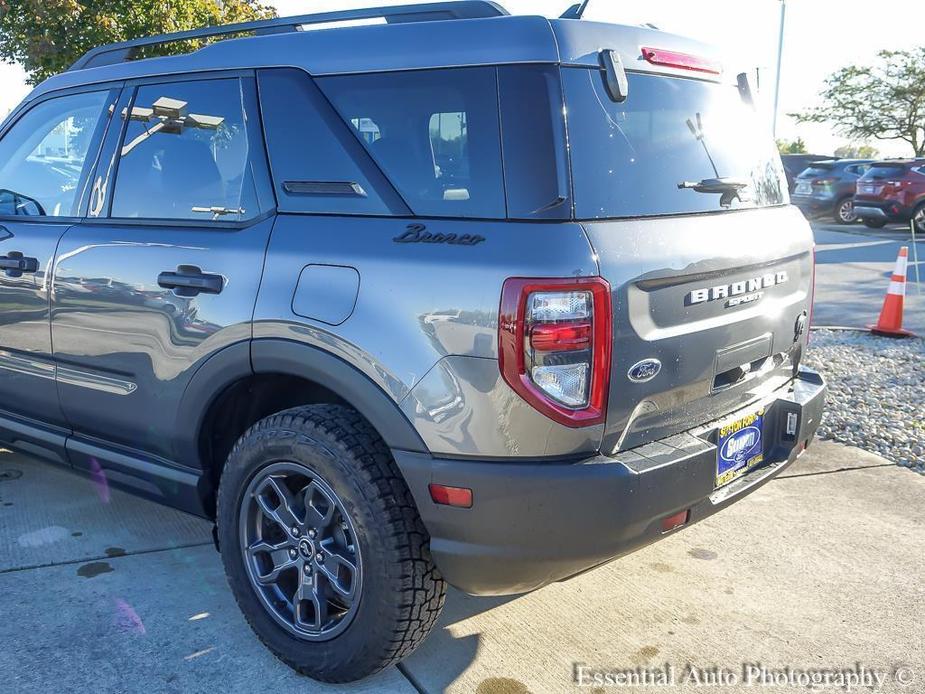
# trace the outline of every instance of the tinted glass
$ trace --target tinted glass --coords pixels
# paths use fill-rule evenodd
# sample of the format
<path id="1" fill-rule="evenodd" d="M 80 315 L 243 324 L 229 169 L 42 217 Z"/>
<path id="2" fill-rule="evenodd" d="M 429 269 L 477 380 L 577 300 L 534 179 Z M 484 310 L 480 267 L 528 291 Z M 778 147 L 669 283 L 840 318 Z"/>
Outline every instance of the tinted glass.
<path id="1" fill-rule="evenodd" d="M 818 165 L 818 164 L 810 167 L 803 171 L 799 176 L 799 178 L 811 178 L 829 175 L 833 173 L 835 167 L 831 165 Z"/>
<path id="2" fill-rule="evenodd" d="M 743 101 L 736 87 L 695 80 L 638 74 L 629 74 L 629 97 L 622 103 L 615 103 L 607 96 L 601 71 L 569 68 L 562 70 L 566 96 L 576 214 L 579 219 L 695 213 L 722 210 L 726 202 L 731 209 L 784 204 L 786 185 L 780 160 L 769 131 L 751 106 Z M 698 192 L 692 187 L 700 181 L 726 177 L 746 184 L 738 193 Z"/>
<path id="3" fill-rule="evenodd" d="M 323 78 L 316 81 L 416 215 L 435 216 L 502 218 L 506 215 L 502 172 L 496 72 L 495 68 L 466 68 Z"/>
<path id="4" fill-rule="evenodd" d="M 239 78 L 157 84 L 139 87 L 122 144 L 111 213 L 113 217 L 237 221 L 251 218 L 261 212 L 253 170 L 265 166 L 250 143 L 247 119 L 257 115 L 246 112 L 243 85 Z"/>
<path id="5" fill-rule="evenodd" d="M 567 219 L 571 214 L 571 210 L 561 85 L 558 68 L 539 66 L 513 66 L 499 68 L 499 82 L 502 123 L 505 183 L 509 217 L 532 219 Z"/>
<path id="6" fill-rule="evenodd" d="M 288 68 L 258 71 L 258 76 L 265 133 L 280 209 L 290 212 L 349 214 L 388 214 L 393 211 L 408 214 L 400 201 L 352 132 L 355 127 L 367 143 L 371 144 L 379 138 L 378 128 L 368 119 L 356 119 L 349 127 L 334 111 L 307 74 L 300 70 Z"/>
<path id="7" fill-rule="evenodd" d="M 872 166 L 863 176 L 864 179 L 877 180 L 882 180 L 890 178 L 901 177 L 907 173 L 907 168 L 904 166 Z"/>
<path id="8" fill-rule="evenodd" d="M 35 106 L 17 121 L 0 142 L 0 215 L 55 216 L 76 216 L 80 190 L 96 155 L 105 121 L 104 117 L 110 91 L 77 94 L 48 100 Z"/>
<path id="9" fill-rule="evenodd" d="M 844 171 L 848 174 L 855 177 L 863 175 L 870 167 L 866 164 L 857 164 L 845 167 Z"/>

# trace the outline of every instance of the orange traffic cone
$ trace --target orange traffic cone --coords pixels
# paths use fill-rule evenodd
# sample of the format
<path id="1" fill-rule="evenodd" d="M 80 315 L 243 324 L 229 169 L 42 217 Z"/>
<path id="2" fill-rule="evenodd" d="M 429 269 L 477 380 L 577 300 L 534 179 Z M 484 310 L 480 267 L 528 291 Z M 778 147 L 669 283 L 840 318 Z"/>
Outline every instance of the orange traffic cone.
<path id="1" fill-rule="evenodd" d="M 877 324 L 869 327 L 873 334 L 891 337 L 911 337 L 913 333 L 902 328 L 903 309 L 906 281 L 908 254 L 908 246 L 903 246 L 900 250 L 897 258 L 895 267 Z"/>

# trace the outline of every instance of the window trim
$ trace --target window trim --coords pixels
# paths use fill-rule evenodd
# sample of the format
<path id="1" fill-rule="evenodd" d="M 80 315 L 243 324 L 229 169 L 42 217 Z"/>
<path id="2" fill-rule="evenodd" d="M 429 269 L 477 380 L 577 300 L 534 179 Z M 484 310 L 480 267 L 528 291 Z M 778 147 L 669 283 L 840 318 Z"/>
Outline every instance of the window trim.
<path id="1" fill-rule="evenodd" d="M 93 180 L 101 155 L 105 146 L 106 136 L 113 121 L 112 116 L 105 117 L 106 122 L 95 153 L 88 151 L 83 170 L 87 175 L 79 184 L 80 189 L 75 199 L 73 208 L 79 211 L 77 215 L 64 215 L 58 216 L 0 215 L 0 222 L 33 224 L 75 224 L 82 221 L 90 187 L 89 182 Z M 31 100 L 27 99 L 20 103 L 9 115 L 0 127 L 0 141 L 2 141 L 17 124 L 37 107 L 51 100 L 87 93 L 108 92 L 107 101 L 117 106 L 124 88 L 124 81 L 109 81 L 52 91 Z"/>
<path id="2" fill-rule="evenodd" d="M 125 80 L 123 93 L 129 94 L 127 108 L 133 107 L 139 91 L 142 87 L 159 84 L 169 84 L 237 79 L 243 90 L 248 90 L 247 98 L 254 107 L 254 113 L 246 114 L 246 131 L 249 147 L 258 149 L 249 159 L 260 162 L 260 173 L 265 179 L 265 188 L 271 192 L 270 200 L 263 200 L 260 184 L 255 183 L 258 207 L 255 215 L 243 220 L 217 220 L 149 217 L 117 217 L 112 215 L 112 207 L 118 180 L 121 156 L 116 157 L 112 175 L 113 181 L 103 212 L 97 217 L 89 217 L 89 203 L 84 210 L 84 220 L 96 224 L 127 226 L 190 227 L 208 229 L 231 230 L 245 229 L 256 225 L 278 213 L 266 145 L 256 79 L 256 71 L 252 69 L 230 69 L 224 70 L 177 74 L 168 74 Z M 106 154 L 112 156 L 120 152 L 127 135 L 129 120 L 121 120 L 119 135 L 113 147 L 106 150 Z"/>
<path id="3" fill-rule="evenodd" d="M 413 213 L 403 197 L 366 148 L 355 135 L 354 129 L 350 123 L 345 120 L 324 93 L 312 75 L 302 67 L 295 66 L 259 67 L 255 72 L 257 93 L 260 115 L 260 128 L 271 185 L 276 198 L 277 214 L 309 216 L 337 217 L 342 216 L 364 218 L 393 218 L 414 217 Z M 318 113 L 323 118 L 330 116 L 333 121 L 330 128 L 340 128 L 343 136 L 349 139 L 356 148 L 352 153 L 355 163 L 370 185 L 393 212 L 373 214 L 358 212 L 315 212 L 281 208 L 278 187 L 283 184 L 274 168 L 267 135 L 266 120 L 264 116 L 264 101 L 261 89 L 260 73 L 275 70 L 294 70 L 299 72 L 301 77 L 306 80 L 309 100 L 320 110 L 326 110 L 328 113 Z M 289 208 L 288 204 L 284 201 L 282 208 Z"/>

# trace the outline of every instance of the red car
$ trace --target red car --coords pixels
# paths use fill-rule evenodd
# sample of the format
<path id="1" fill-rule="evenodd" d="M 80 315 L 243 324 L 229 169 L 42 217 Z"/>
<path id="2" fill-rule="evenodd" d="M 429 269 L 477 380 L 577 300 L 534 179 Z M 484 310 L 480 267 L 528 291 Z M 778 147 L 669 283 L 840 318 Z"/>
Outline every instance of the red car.
<path id="1" fill-rule="evenodd" d="M 896 160 L 877 162 L 857 181 L 856 194 L 854 198 L 854 210 L 858 217 L 870 228 L 880 228 L 891 222 L 907 223 L 914 219 L 917 232 L 925 233 L 925 158 L 914 160 Z"/>

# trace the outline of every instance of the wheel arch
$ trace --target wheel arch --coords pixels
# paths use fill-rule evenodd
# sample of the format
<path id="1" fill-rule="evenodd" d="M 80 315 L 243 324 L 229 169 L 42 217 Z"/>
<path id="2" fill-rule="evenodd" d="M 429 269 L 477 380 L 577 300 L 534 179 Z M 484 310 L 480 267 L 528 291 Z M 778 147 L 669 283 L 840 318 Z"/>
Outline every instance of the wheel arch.
<path id="1" fill-rule="evenodd" d="M 426 453 L 426 445 L 393 399 L 366 375 L 340 358 L 313 346 L 283 339 L 261 339 L 235 344 L 210 357 L 192 377 L 177 411 L 175 453 L 177 462 L 200 471 L 199 494 L 207 515 L 213 516 L 215 493 L 225 457 L 237 439 L 252 424 L 270 414 L 297 406 L 316 403 L 344 404 L 354 409 L 370 423 L 389 448 Z"/>

